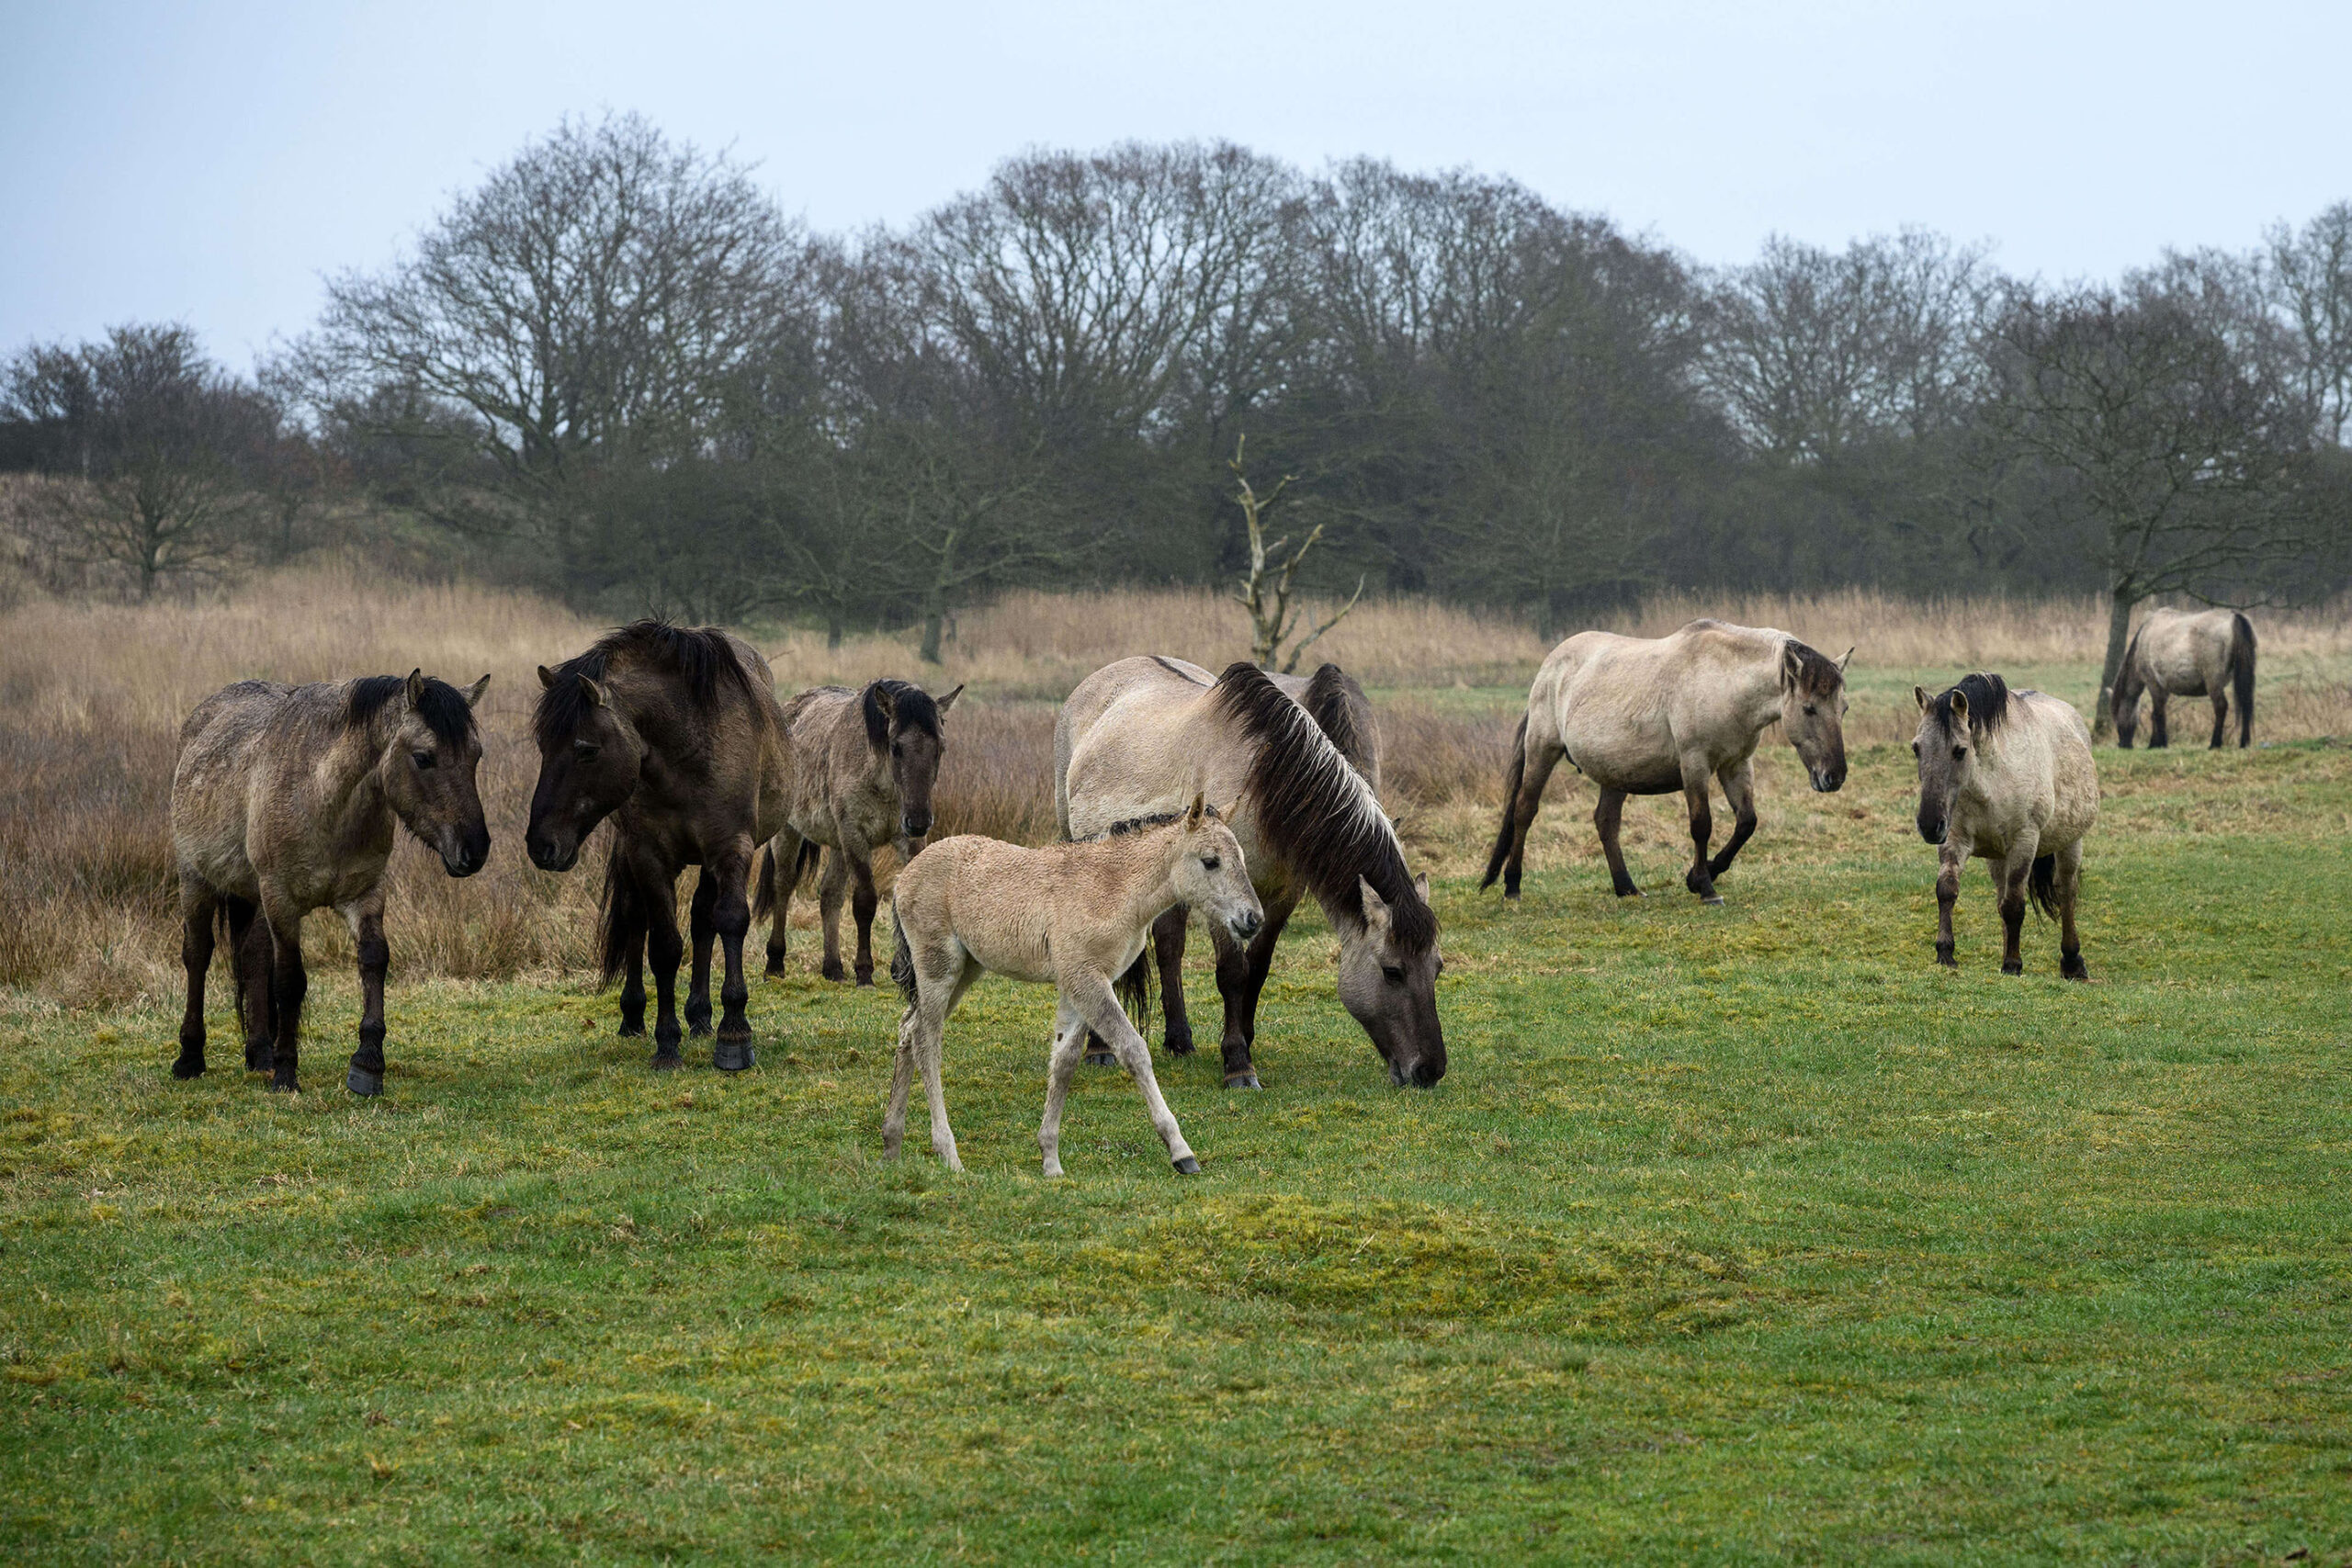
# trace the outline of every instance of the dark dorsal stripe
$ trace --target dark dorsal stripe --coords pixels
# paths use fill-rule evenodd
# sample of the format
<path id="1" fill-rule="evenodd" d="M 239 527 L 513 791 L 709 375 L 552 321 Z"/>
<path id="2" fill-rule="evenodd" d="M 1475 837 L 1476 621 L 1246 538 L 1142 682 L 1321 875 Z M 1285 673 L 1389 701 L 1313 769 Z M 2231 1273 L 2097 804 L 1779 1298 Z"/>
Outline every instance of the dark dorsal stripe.
<path id="1" fill-rule="evenodd" d="M 862 714 L 870 742 L 876 750 L 886 748 L 893 727 L 899 730 L 917 729 L 935 739 L 942 739 L 941 716 L 933 699 L 921 686 L 887 677 L 871 682 L 863 693 Z M 891 694 L 892 707 L 886 712 L 876 694 L 886 689 Z"/>
<path id="2" fill-rule="evenodd" d="M 1210 684 L 1195 673 L 1184 669 L 1165 656 L 1152 655 L 1153 660 L 1166 670 L 1191 683 L 1204 685 Z"/>
<path id="3" fill-rule="evenodd" d="M 1251 750 L 1244 787 L 1265 842 L 1327 906 L 1363 920 L 1360 879 L 1370 884 L 1390 908 L 1395 937 L 1408 950 L 1427 951 L 1436 941 L 1435 915 L 1415 889 L 1393 830 L 1360 775 L 1307 714 L 1252 664 L 1238 660 L 1222 672 L 1209 697 L 1222 714 L 1238 724 Z"/>
<path id="4" fill-rule="evenodd" d="M 1951 733 L 1953 721 L 1952 698 L 1956 692 L 1966 698 L 1968 728 L 1978 734 L 1987 733 L 2000 726 L 2007 716 L 2011 694 L 2002 677 L 1995 672 L 1972 673 L 1930 701 L 1927 712 L 1945 733 Z"/>
<path id="5" fill-rule="evenodd" d="M 605 680 L 615 657 L 646 660 L 669 671 L 680 679 L 688 704 L 699 717 L 711 717 L 717 710 L 721 682 L 730 682 L 750 697 L 752 682 L 726 634 L 715 627 L 687 628 L 657 619 L 645 619 L 612 629 L 582 654 L 556 667 L 557 681 L 542 692 L 534 715 L 534 735 L 542 750 L 574 736 L 591 707 L 582 682 Z"/>
<path id="6" fill-rule="evenodd" d="M 426 677 L 423 682 L 423 696 L 415 710 L 427 728 L 438 739 L 453 744 L 461 743 L 474 729 L 473 713 L 463 694 L 437 678 Z M 344 722 L 351 728 L 367 728 L 382 710 L 406 689 L 407 677 L 393 675 L 379 675 L 354 680 L 347 699 Z"/>

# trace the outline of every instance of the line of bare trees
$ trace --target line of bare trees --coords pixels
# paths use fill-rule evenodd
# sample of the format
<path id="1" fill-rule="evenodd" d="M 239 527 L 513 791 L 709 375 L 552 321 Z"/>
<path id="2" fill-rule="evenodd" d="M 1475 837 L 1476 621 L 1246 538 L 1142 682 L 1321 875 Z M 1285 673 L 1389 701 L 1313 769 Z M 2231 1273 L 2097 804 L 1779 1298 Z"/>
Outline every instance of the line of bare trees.
<path id="1" fill-rule="evenodd" d="M 933 657 L 958 605 L 1016 581 L 1232 580 L 1252 558 L 1228 464 L 1246 434 L 1252 465 L 1290 477 L 1285 525 L 1319 539 L 1305 586 L 1428 591 L 1522 608 L 1550 629 L 1654 585 L 2101 590 L 2114 600 L 2118 639 L 2134 604 L 2165 592 L 2246 602 L 2339 586 L 2346 571 L 2346 438 L 2352 438 L 2352 202 L 2273 233 L 2250 254 L 2172 254 L 2116 282 L 2053 287 L 2002 276 L 1984 251 L 1914 231 L 1829 250 L 1774 238 L 1752 265 L 1713 272 L 1504 180 L 1351 161 L 1313 175 L 1229 144 L 1138 145 L 1012 159 L 984 186 L 900 228 L 831 237 L 789 221 L 748 170 L 626 117 L 563 126 L 459 197 L 393 265 L 333 277 L 320 321 L 245 383 L 219 372 L 179 328 L 126 328 L 103 344 L 25 350 L 0 389 L 0 457 L 73 477 L 51 532 L 139 591 L 298 539 L 297 519 L 347 509 L 589 604 L 719 619 L 792 614 L 831 626 L 918 624 Z"/>

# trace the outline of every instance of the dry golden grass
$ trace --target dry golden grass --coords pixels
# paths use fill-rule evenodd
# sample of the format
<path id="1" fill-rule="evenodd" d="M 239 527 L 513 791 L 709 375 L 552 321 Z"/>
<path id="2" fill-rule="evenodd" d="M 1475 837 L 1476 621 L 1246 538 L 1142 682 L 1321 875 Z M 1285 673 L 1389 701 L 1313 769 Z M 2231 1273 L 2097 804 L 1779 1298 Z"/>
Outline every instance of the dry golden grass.
<path id="1" fill-rule="evenodd" d="M 601 628 L 548 601 L 481 587 L 386 581 L 345 565 L 288 570 L 207 602 L 125 606 L 60 602 L 27 592 L 0 617 L 0 981 L 79 1005 L 174 995 L 179 987 L 175 905 L 166 818 L 179 720 L 202 696 L 236 679 L 322 680 L 422 668 L 458 682 L 490 671 L 481 785 L 495 847 L 487 870 L 458 884 L 413 843 L 395 852 L 390 924 L 396 974 L 494 976 L 584 968 L 598 879 L 594 864 L 561 877 L 533 870 L 518 851 L 537 759 L 526 734 L 537 666 L 578 651 Z M 1052 837 L 1050 739 L 1055 702 L 1091 670 L 1128 653 L 1170 652 L 1216 669 L 1247 650 L 1247 620 L 1232 602 L 1206 590 L 1013 595 L 961 617 L 943 670 L 920 671 L 910 637 L 861 637 L 829 649 L 820 634 L 791 630 L 763 637 L 782 689 L 918 674 L 932 690 L 966 681 L 973 689 L 955 712 L 939 796 L 939 832 L 979 831 L 1033 842 Z M 1366 604 L 1316 648 L 1374 687 L 1381 710 L 1385 793 L 1415 847 L 1443 875 L 1476 871 L 1498 801 L 1516 700 L 1546 649 L 1522 623 L 1419 600 Z M 1854 741 L 1908 739 L 1909 681 L 1973 667 L 2040 668 L 2052 685 L 2096 668 L 2103 626 L 2097 603 L 1910 602 L 1849 592 L 1815 596 L 1658 600 L 1617 626 L 1655 635 L 1710 609 L 1724 618 L 1780 626 L 1834 651 L 1859 643 Z M 2352 732 L 2344 678 L 2352 641 L 2342 613 L 2262 616 L 2266 692 L 2258 721 L 2265 739 Z M 323 966 L 345 963 L 348 943 L 333 919 L 318 919 L 305 934 Z M 1564 787 L 1538 831 L 1567 833 L 1582 816 Z"/>

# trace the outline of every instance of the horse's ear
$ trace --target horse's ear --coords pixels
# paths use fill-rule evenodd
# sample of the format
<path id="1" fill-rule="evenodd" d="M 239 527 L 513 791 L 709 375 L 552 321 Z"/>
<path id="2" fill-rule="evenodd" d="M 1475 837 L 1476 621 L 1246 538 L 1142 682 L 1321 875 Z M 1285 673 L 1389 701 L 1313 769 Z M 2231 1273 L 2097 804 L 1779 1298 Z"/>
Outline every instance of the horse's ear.
<path id="1" fill-rule="evenodd" d="M 1221 818 L 1229 824 L 1235 819 L 1245 798 L 1245 795 L 1238 793 L 1231 802 L 1219 812 Z"/>
<path id="2" fill-rule="evenodd" d="M 1379 938 L 1385 938 L 1391 928 L 1392 919 L 1389 908 L 1368 880 L 1359 875 L 1359 886 L 1365 925 L 1368 932 Z"/>
<path id="3" fill-rule="evenodd" d="M 556 673 L 545 665 L 539 665 L 537 670 L 537 679 L 544 689 L 551 689 L 556 683 L 559 678 Z"/>
<path id="4" fill-rule="evenodd" d="M 1186 828 L 1188 831 L 1198 830 L 1204 819 L 1206 812 L 1206 801 L 1204 794 L 1196 792 L 1186 813 Z"/>
<path id="5" fill-rule="evenodd" d="M 1922 712 L 1926 710 L 1931 700 L 1929 694 L 1922 686 L 1915 685 L 1914 691 L 1916 703 Z"/>
<path id="6" fill-rule="evenodd" d="M 889 686 L 877 682 L 868 686 L 868 698 L 880 711 L 886 720 L 895 717 L 895 694 Z"/>
<path id="7" fill-rule="evenodd" d="M 484 694 L 492 679 L 491 674 L 486 672 L 463 692 L 469 709 L 477 705 Z"/>
<path id="8" fill-rule="evenodd" d="M 1430 889 L 1429 874 L 1425 871 L 1417 875 L 1414 885 L 1415 890 L 1421 901 L 1426 905 L 1430 902 Z"/>
<path id="9" fill-rule="evenodd" d="M 1783 644 L 1783 655 L 1781 664 L 1781 683 L 1784 689 L 1792 689 L 1800 683 L 1804 668 L 1803 660 L 1793 641 Z"/>
<path id="10" fill-rule="evenodd" d="M 1850 646 L 1845 655 L 1840 658 L 1837 664 L 1838 671 L 1842 679 L 1846 671 L 1855 650 L 1855 647 Z"/>
<path id="11" fill-rule="evenodd" d="M 424 694 L 424 684 L 420 669 L 413 669 L 406 680 L 405 686 L 406 699 L 412 711 L 421 707 Z"/>
<path id="12" fill-rule="evenodd" d="M 583 674 L 580 678 L 581 686 L 588 705 L 593 707 L 603 706 L 605 703 L 605 695 L 598 684 L 592 679 Z"/>
<path id="13" fill-rule="evenodd" d="M 965 688 L 962 682 L 944 695 L 933 699 L 935 707 L 940 714 L 944 716 L 956 701 Z"/>
<path id="14" fill-rule="evenodd" d="M 1964 724 L 1969 716 L 1969 705 L 1963 691 L 1955 688 L 1951 694 L 1951 714 L 1955 722 Z"/>

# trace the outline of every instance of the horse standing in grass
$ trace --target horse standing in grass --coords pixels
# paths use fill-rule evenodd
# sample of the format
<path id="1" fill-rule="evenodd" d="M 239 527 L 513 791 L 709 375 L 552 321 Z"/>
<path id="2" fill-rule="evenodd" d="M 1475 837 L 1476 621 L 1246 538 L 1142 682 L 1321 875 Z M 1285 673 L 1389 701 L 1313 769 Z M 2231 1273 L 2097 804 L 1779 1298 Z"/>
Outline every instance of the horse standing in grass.
<path id="1" fill-rule="evenodd" d="M 791 773 L 770 668 L 755 649 L 717 627 L 687 628 L 649 619 L 616 628 L 578 657 L 537 672 L 543 688 L 533 724 L 542 762 L 531 805 L 526 847 L 534 864 L 556 872 L 571 869 L 587 835 L 609 816 L 614 822 L 600 929 L 601 970 L 605 982 L 627 971 L 620 999 L 622 1036 L 644 1035 L 644 960 L 650 956 L 658 996 L 655 1068 L 681 1066 L 680 1029 L 673 1003 L 676 969 L 684 950 L 675 918 L 675 879 L 685 865 L 703 868 L 690 908 L 695 961 L 684 1018 L 696 1036 L 710 1032 L 709 964 L 714 934 L 724 949 L 723 1008 L 712 1055 L 715 1067 L 734 1072 L 754 1066 L 741 948 L 752 921 L 746 890 L 755 850 L 783 828 Z"/>
<path id="2" fill-rule="evenodd" d="M 2089 733 L 2077 711 L 2061 699 L 2030 690 L 2009 690 L 1999 675 L 1978 673 L 1935 696 L 1915 686 L 1922 718 L 1914 745 L 1919 777 L 1918 830 L 1928 842 L 1939 845 L 1938 963 L 1956 968 L 1952 916 L 1962 870 L 1972 855 L 1994 863 L 2005 930 L 2003 973 L 2022 974 L 2020 938 L 2027 898 L 2062 919 L 2061 974 L 2068 979 L 2086 980 L 2075 920 L 2083 838 L 2098 819 L 2098 790 Z"/>
<path id="3" fill-rule="evenodd" d="M 1066 837 L 1084 839 L 1116 822 L 1175 808 L 1204 778 L 1211 797 L 1238 797 L 1231 825 L 1243 848 L 1267 918 L 1246 946 L 1212 921 L 1225 1017 L 1222 1049 L 1227 1087 L 1260 1087 L 1251 1055 L 1259 1000 L 1281 931 L 1301 897 L 1320 901 L 1340 944 L 1338 990 L 1341 1002 L 1365 1030 L 1397 1085 L 1429 1088 L 1443 1077 L 1447 1056 L 1435 999 L 1442 958 L 1426 876 L 1414 878 L 1370 782 L 1308 710 L 1318 704 L 1327 724 L 1353 705 L 1340 700 L 1351 684 L 1335 666 L 1324 666 L 1294 698 L 1261 670 L 1238 661 L 1217 677 L 1184 661 L 1156 656 L 1122 660 L 1091 674 L 1073 690 L 1057 720 L 1055 784 L 1057 816 Z M 1181 944 L 1183 913 L 1170 910 L 1159 933 Z M 1190 1033 L 1170 1032 L 1168 1046 L 1179 1055 L 1191 1049 Z"/>
<path id="4" fill-rule="evenodd" d="M 300 1019 L 308 982 L 299 938 L 301 919 L 314 908 L 334 908 L 352 930 L 363 994 L 358 1048 L 351 1057 L 345 1084 L 356 1095 L 380 1095 L 385 1069 L 383 987 L 390 953 L 383 930 L 383 874 L 401 825 L 436 852 L 450 876 L 468 877 L 484 864 L 491 843 L 475 781 L 481 748 L 472 709 L 488 685 L 487 673 L 464 692 L 414 672 L 298 687 L 255 681 L 231 684 L 198 705 L 184 724 L 173 783 L 170 824 L 181 890 L 187 1000 L 174 1076 L 189 1079 L 206 1071 L 205 989 L 219 920 L 228 931 L 248 1070 L 271 1070 L 275 1090 L 297 1091 Z"/>
<path id="5" fill-rule="evenodd" d="M 1564 758 L 1600 786 L 1594 818 L 1617 897 L 1639 897 L 1619 846 L 1622 812 L 1628 795 L 1685 794 L 1695 855 L 1685 886 L 1710 906 L 1724 901 L 1714 888 L 1757 826 L 1751 760 L 1763 731 L 1777 720 L 1805 766 L 1815 791 L 1835 792 L 1848 772 L 1842 736 L 1846 668 L 1853 651 L 1834 662 L 1785 632 L 1701 619 L 1663 638 L 1645 639 L 1589 630 L 1566 639 L 1545 659 L 1533 681 L 1507 775 L 1503 818 L 1480 887 L 1503 877 L 1506 897 L 1519 897 L 1526 838 L 1555 766 Z M 1719 853 L 1708 856 L 1713 827 L 1709 780 L 1718 781 L 1735 814 L 1734 831 Z"/>
<path id="6" fill-rule="evenodd" d="M 792 764 L 786 825 L 762 854 L 752 917 L 772 917 L 765 962 L 769 976 L 784 973 L 788 900 L 820 849 L 830 850 L 820 882 L 824 978 L 843 980 L 839 926 L 843 896 L 854 880 L 853 908 L 856 931 L 855 979 L 859 986 L 872 985 L 871 926 L 878 904 L 871 862 L 876 848 L 895 841 L 910 847 L 929 833 L 933 818 L 932 797 L 944 750 L 943 719 L 963 689 L 960 685 L 936 700 L 917 685 L 885 678 L 857 691 L 833 686 L 812 688 L 788 700 L 782 709 Z"/>
<path id="7" fill-rule="evenodd" d="M 891 972 L 906 998 L 884 1132 L 885 1155 L 895 1158 L 902 1143 L 911 1076 L 920 1065 L 927 1095 L 933 1149 L 951 1170 L 962 1168 L 946 1113 L 940 1067 L 944 1022 L 972 982 L 984 971 L 1057 986 L 1059 996 L 1039 1139 L 1046 1178 L 1062 1176 L 1057 1141 L 1064 1101 L 1090 1031 L 1107 1040 L 1134 1077 L 1175 1170 L 1194 1175 L 1200 1168 L 1157 1084 L 1148 1045 L 1121 1007 L 1114 979 L 1141 1004 L 1148 988 L 1149 965 L 1145 948 L 1156 919 L 1179 902 L 1199 909 L 1216 930 L 1247 943 L 1265 920 L 1237 836 L 1197 793 L 1185 811 L 1117 822 L 1087 841 L 1029 849 L 978 836 L 951 837 L 922 852 L 900 872 L 892 893 L 898 942 Z"/>
<path id="8" fill-rule="evenodd" d="M 2214 713 L 2210 749 L 2222 749 L 2233 694 L 2238 721 L 2240 749 L 2250 745 L 2257 649 L 2254 629 L 2245 614 L 2223 609 L 2191 612 L 2159 607 L 2149 615 L 2131 642 L 2111 698 L 2119 747 L 2131 750 L 2137 727 L 2140 697 L 2144 689 L 2151 705 L 2150 750 L 2168 746 L 2167 701 L 2170 695 L 2210 695 Z"/>

